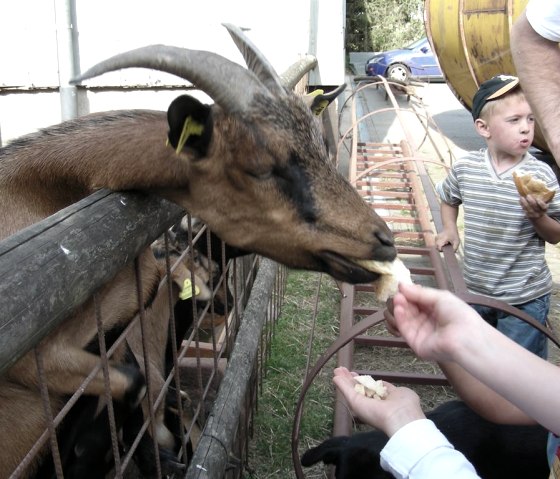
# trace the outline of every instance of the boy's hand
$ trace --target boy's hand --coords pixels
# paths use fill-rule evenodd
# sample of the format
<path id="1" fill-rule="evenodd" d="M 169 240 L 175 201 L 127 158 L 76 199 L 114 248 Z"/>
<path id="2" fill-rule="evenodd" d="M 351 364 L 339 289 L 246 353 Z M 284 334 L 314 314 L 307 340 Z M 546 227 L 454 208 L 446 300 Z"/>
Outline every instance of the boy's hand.
<path id="1" fill-rule="evenodd" d="M 529 194 L 525 197 L 520 197 L 520 203 L 528 219 L 538 219 L 547 214 L 548 204 L 541 199 Z"/>
<path id="2" fill-rule="evenodd" d="M 445 230 L 438 234 L 435 239 L 436 247 L 438 251 L 442 251 L 443 247 L 448 244 L 452 246 L 454 251 L 458 251 L 457 250 L 460 244 L 460 239 L 457 232 L 449 232 Z"/>

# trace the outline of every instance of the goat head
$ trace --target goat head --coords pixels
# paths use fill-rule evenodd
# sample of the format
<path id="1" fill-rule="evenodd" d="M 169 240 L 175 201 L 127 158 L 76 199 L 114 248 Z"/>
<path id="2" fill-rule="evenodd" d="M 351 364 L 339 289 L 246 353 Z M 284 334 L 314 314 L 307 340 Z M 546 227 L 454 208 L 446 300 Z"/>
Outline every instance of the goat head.
<path id="1" fill-rule="evenodd" d="M 266 256 L 292 267 L 327 272 L 337 279 L 355 283 L 375 280 L 379 276 L 355 264 L 358 259 L 393 260 L 396 255 L 392 234 L 387 225 L 362 199 L 349 182 L 338 173 L 329 155 L 320 122 L 307 103 L 283 86 L 279 77 L 262 55 L 238 28 L 226 25 L 249 65 L 249 70 L 216 54 L 161 45 L 148 46 L 112 57 L 91 68 L 75 81 L 81 81 L 115 70 L 131 67 L 153 68 L 175 74 L 190 81 L 213 98 L 215 105 L 208 106 L 191 97 L 181 96 L 169 106 L 167 138 L 176 155 L 161 146 L 164 138 L 161 121 L 144 122 L 136 128 L 136 136 L 119 136 L 114 124 L 107 140 L 128 150 L 121 163 L 113 154 L 112 177 L 92 182 L 113 188 L 148 188 L 174 201 L 207 223 L 215 233 L 230 245 Z M 144 184 L 131 185 L 119 172 L 126 166 Z M 334 100 L 334 94 L 315 98 L 314 105 Z M 102 175 L 95 165 L 90 165 L 93 177 Z M 149 134 L 157 124 L 157 135 Z M 140 171 L 142 161 L 149 170 Z"/>

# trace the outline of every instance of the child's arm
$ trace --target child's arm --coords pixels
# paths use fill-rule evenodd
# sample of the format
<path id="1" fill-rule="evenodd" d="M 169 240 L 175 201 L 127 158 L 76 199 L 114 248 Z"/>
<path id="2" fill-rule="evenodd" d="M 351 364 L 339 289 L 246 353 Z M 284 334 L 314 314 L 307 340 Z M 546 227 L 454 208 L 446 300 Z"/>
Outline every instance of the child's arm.
<path id="1" fill-rule="evenodd" d="M 532 223 L 538 235 L 545 241 L 552 244 L 557 244 L 560 240 L 560 223 L 554 219 L 547 215 L 548 204 L 543 201 L 529 194 L 527 197 L 520 197 L 520 203 L 528 218 Z"/>
<path id="2" fill-rule="evenodd" d="M 459 209 L 457 206 L 453 206 L 441 201 L 441 218 L 443 225 L 443 231 L 436 236 L 436 246 L 439 251 L 447 244 L 451 244 L 454 250 L 457 251 L 460 243 L 460 239 L 457 225 L 457 221 Z"/>

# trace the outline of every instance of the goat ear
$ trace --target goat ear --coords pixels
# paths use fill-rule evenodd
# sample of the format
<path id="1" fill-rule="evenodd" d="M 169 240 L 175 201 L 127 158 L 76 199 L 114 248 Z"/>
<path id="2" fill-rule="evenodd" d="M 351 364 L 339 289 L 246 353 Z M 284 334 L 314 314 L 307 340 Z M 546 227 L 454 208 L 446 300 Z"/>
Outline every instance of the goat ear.
<path id="1" fill-rule="evenodd" d="M 172 273 L 172 280 L 179 290 L 179 299 L 186 300 L 193 298 L 193 295 L 198 300 L 206 301 L 210 299 L 212 295 L 212 293 L 206 284 L 195 274 L 195 283 L 193 286 L 191 271 L 186 266 L 181 263 L 180 262 Z"/>
<path id="2" fill-rule="evenodd" d="M 189 153 L 194 153 L 198 157 L 206 156 L 207 151 L 212 137 L 213 125 L 211 107 L 202 103 L 190 96 L 186 95 L 182 95 L 174 100 L 168 108 L 167 117 L 169 126 L 168 139 L 168 144 L 172 146 L 178 154 L 185 150 Z"/>
<path id="3" fill-rule="evenodd" d="M 305 99 L 313 113 L 317 116 L 320 116 L 335 98 L 346 88 L 346 84 L 344 84 L 327 93 L 324 93 L 324 90 L 319 89 L 315 90 L 307 95 Z"/>
<path id="4" fill-rule="evenodd" d="M 178 287 L 179 291 L 179 299 L 186 300 L 198 295 L 200 292 L 198 285 L 193 285 L 191 279 L 192 275 L 190 270 L 181 262 L 177 264 L 175 270 L 171 274 L 171 278 L 174 284 Z"/>

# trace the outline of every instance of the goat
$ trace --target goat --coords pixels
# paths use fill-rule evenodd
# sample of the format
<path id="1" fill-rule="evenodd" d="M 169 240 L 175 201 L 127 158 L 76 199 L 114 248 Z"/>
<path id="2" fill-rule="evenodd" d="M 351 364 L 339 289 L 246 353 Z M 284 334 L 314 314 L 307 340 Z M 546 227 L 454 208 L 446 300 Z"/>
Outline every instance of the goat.
<path id="1" fill-rule="evenodd" d="M 0 383 L 0 430 L 4 438 L 0 450 L 0 477 L 7 478 L 20 464 L 22 460 L 39 436 L 47 427 L 41 393 L 37 390 L 31 390 L 15 383 L 2 379 Z M 64 404 L 62 397 L 50 395 L 49 399 L 52 410 L 59 410 Z M 26 471 L 27 474 L 35 473 L 38 461 L 34 461 Z M 46 452 L 46 448 L 42 448 L 38 453 L 41 458 Z M 22 465 L 20 470 L 26 469 Z M 9 414 L 3 414 L 4 410 Z M 22 477 L 26 477 L 22 472 Z"/>
<path id="2" fill-rule="evenodd" d="M 291 267 L 325 272 L 339 280 L 353 283 L 374 281 L 380 276 L 356 264 L 359 259 L 392 260 L 397 256 L 392 234 L 387 225 L 360 196 L 348 181 L 338 173 L 328 154 L 319 122 L 304 101 L 287 91 L 269 65 L 255 64 L 256 74 L 215 54 L 153 45 L 120 55 L 101 63 L 79 78 L 84 79 L 112 70 L 135 66 L 153 67 L 189 78 L 216 100 L 215 106 L 204 105 L 191 97 L 181 96 L 170 105 L 168 112 L 169 133 L 164 113 L 143 110 L 95 114 L 67 122 L 8 145 L 0 168 L 2 192 L 2 236 L 7 235 L 62 208 L 101 187 L 117 190 L 137 189 L 156 193 L 178 204 L 205 222 L 221 238 L 230 245 L 264 255 Z M 235 39 L 243 38 L 243 34 L 230 27 Z M 178 155 L 163 144 L 166 136 Z"/>
<path id="3" fill-rule="evenodd" d="M 193 276 L 182 260 L 171 264 L 171 282 L 164 279 L 160 289 L 151 304 L 145 311 L 143 323 L 136 321 L 127 335 L 126 343 L 120 345 L 113 358 L 122 363 L 132 362 L 148 373 L 149 381 L 154 402 L 161 395 L 159 406 L 150 405 L 146 396 L 141 403 L 142 410 L 134 411 L 130 414 L 126 411 L 117 414 L 117 421 L 121 427 L 124 447 L 128 449 L 142 427 L 144 422 L 150 415 L 150 408 L 154 407 L 154 419 L 153 432 L 160 450 L 160 460 L 163 472 L 168 475 L 183 470 L 184 466 L 176 461 L 176 449 L 175 438 L 165 423 L 165 408 L 168 403 L 165 384 L 168 367 L 164 362 L 168 342 L 174 339 L 169 337 L 170 297 L 173 304 L 180 302 L 179 294 L 185 292 L 185 288 L 194 290 L 189 282 Z M 74 406 L 72 418 L 61 434 L 60 447 L 63 452 L 63 466 L 65 477 L 92 478 L 103 477 L 112 468 L 110 432 L 106 410 L 99 410 L 102 402 L 87 400 L 83 403 Z M 134 458 L 140 472 L 146 477 L 152 477 L 156 474 L 153 439 L 149 436 L 143 436 Z M 194 276 L 198 300 L 204 301 L 211 299 L 211 292 L 205 283 L 198 277 Z M 166 273 L 166 262 L 163 258 L 157 261 L 162 279 Z M 199 435 L 195 428 L 191 436 L 195 438 Z M 45 477 L 47 469 L 43 469 L 39 477 Z M 195 441 L 191 447 L 197 447 Z"/>
<path id="4" fill-rule="evenodd" d="M 198 328 L 209 329 L 221 324 L 227 319 L 223 316 L 230 310 L 233 303 L 233 297 L 227 277 L 223 279 L 224 283 L 219 288 L 217 285 L 222 274 L 222 270 L 226 270 L 229 260 L 250 254 L 248 252 L 225 243 L 212 231 L 206 230 L 206 237 L 201 237 L 194 244 L 194 249 L 192 253 L 194 264 L 199 264 L 195 269 L 196 273 L 204 279 L 214 293 L 211 305 L 211 315 L 201 321 Z M 205 231 L 205 225 L 195 217 L 190 221 L 186 215 L 168 231 L 174 249 L 179 252 L 185 251 L 190 245 L 189 236 L 194 237 Z M 179 302 L 175 307 L 185 310 Z M 186 326 L 187 321 L 181 323 Z M 179 336 L 182 340 L 184 334 Z"/>
<path id="5" fill-rule="evenodd" d="M 6 447 L 0 448 L 0 477 L 9 477 L 13 469 L 27 453 L 45 429 L 45 415 L 40 400 L 38 384 L 38 373 L 33 354 L 27 352 L 0 380 L 0 433 L 11 440 Z M 51 395 L 51 407 L 54 414 L 58 413 L 64 397 L 71 395 L 81 386 L 87 376 L 99 362 L 99 356 L 85 350 L 97 333 L 94 302 L 90 301 L 74 313 L 36 347 L 41 352 L 49 391 Z M 101 316 L 115 319 L 113 305 L 118 305 L 118 316 L 109 327 L 117 327 L 119 323 L 129 321 L 138 312 L 136 281 L 133 268 L 125 268 L 119 272 L 112 282 L 113 288 L 103 288 L 98 294 Z M 146 388 L 144 378 L 138 367 L 127 364 L 110 364 L 110 381 L 111 395 L 129 410 L 134 410 L 142 399 Z M 140 285 L 145 297 L 149 299 L 145 308 L 155 296 L 154 285 L 160 282 L 156 259 L 144 252 L 140 256 L 140 260 L 145 267 Z M 103 376 L 99 373 L 84 390 L 87 395 L 101 396 L 105 390 Z M 17 403 L 30 401 L 35 397 L 34 407 L 29 407 L 26 413 L 25 427 L 21 429 Z M 41 456 L 31 463 L 23 478 L 34 473 Z M 14 397 L 17 392 L 17 400 L 10 401 L 5 397 Z"/>
<path id="6" fill-rule="evenodd" d="M 139 322 L 132 329 L 127 337 L 127 342 L 141 367 L 144 371 L 145 356 L 150 369 L 150 384 L 155 395 L 159 394 L 164 389 L 166 379 L 172 365 L 167 364 L 168 359 L 166 353 L 169 347 L 169 343 L 176 340 L 171 334 L 168 321 L 161 321 L 160 318 L 170 318 L 168 299 L 167 287 L 163 287 L 166 294 L 158 294 L 150 309 L 155 318 L 145 318 L 143 332 Z M 198 301 L 209 301 L 212 297 L 212 293 L 207 283 L 207 278 L 201 278 L 199 273 L 204 272 L 199 266 L 196 273 L 190 271 L 182 261 L 176 261 L 172 273 L 172 290 L 170 295 L 173 307 L 180 303 L 192 303 L 193 296 Z M 154 429 L 158 444 L 171 450 L 174 448 L 174 437 L 165 424 L 166 394 L 154 412 L 156 423 Z M 145 397 L 142 406 L 144 417 L 149 417 L 150 405 Z M 158 260 L 162 268 L 162 276 L 165 272 L 165 264 L 163 260 Z M 148 350 L 146 355 L 143 354 L 143 336 Z M 180 322 L 188 322 L 183 318 L 175 318 Z M 176 255 L 171 255 L 171 259 L 177 259 Z M 194 276 L 194 287 L 191 282 Z M 187 293 L 181 297 L 180 294 Z"/>
<path id="7" fill-rule="evenodd" d="M 182 261 L 172 262 L 173 268 L 171 275 L 171 293 L 167 292 L 169 285 L 163 285 L 161 294 L 157 295 L 150 308 L 150 316 L 145 318 L 143 326 L 137 321 L 127 337 L 127 343 L 135 357 L 136 362 L 140 365 L 141 370 L 146 370 L 145 361 L 148 361 L 150 383 L 152 392 L 152 398 L 155 402 L 158 395 L 164 393 L 161 402 L 154 410 L 155 423 L 153 429 L 157 442 L 162 449 L 172 451 L 176 449 L 174 436 L 165 423 L 165 409 L 168 404 L 167 393 L 165 384 L 171 365 L 167 364 L 168 359 L 166 355 L 170 342 L 177 340 L 170 335 L 171 331 L 169 327 L 170 312 L 169 297 L 173 307 L 180 303 L 192 303 L 191 298 L 196 297 L 196 301 L 207 301 L 211 299 L 212 294 L 205 280 L 189 270 Z M 142 402 L 142 419 L 148 418 L 154 405 L 148 404 L 148 396 Z M 161 275 L 165 276 L 166 262 L 162 259 L 157 261 L 161 269 Z M 140 456 L 149 456 L 149 452 L 153 450 L 153 446 L 149 443 L 146 448 L 147 452 L 136 454 Z M 148 465 L 140 468 L 144 471 L 150 466 L 150 461 L 142 457 L 142 463 Z M 196 438 L 199 434 L 196 430 L 193 434 L 195 441 L 191 446 L 196 447 Z M 134 438 L 139 429 L 133 433 L 128 430 L 129 436 Z M 169 458 L 170 465 L 169 470 L 173 472 L 173 460 Z M 187 393 L 181 395 L 187 399 L 190 407 L 190 400 Z M 173 253 L 170 259 L 178 259 Z M 185 318 L 176 318 L 182 323 Z M 155 467 L 152 462 L 153 472 L 155 474 Z M 184 419 L 191 422 L 187 415 Z M 142 343 L 146 343 L 146 352 Z M 191 282 L 194 277 L 194 286 Z M 174 398 L 170 397 L 173 403 Z"/>
<path id="8" fill-rule="evenodd" d="M 462 401 L 455 400 L 446 402 L 426 414 L 427 418 L 431 419 L 458 451 L 462 452 L 473 465 L 481 478 L 486 479 L 530 479 L 548 478 L 549 469 L 546 454 L 548 432 L 540 425 L 524 426 L 495 424 L 484 419 L 474 412 Z M 309 467 L 321 461 L 335 466 L 335 479 L 378 479 L 394 477 L 381 468 L 379 456 L 388 439 L 382 431 L 369 431 L 355 434 L 351 436 L 339 436 L 328 439 L 319 445 L 308 450 L 301 457 L 302 466 Z"/>
<path id="9" fill-rule="evenodd" d="M 92 114 L 22 137 L 0 150 L 0 240 L 103 187 L 115 190 L 140 190 L 161 195 L 205 221 L 223 240 L 238 248 L 267 256 L 288 266 L 326 272 L 338 280 L 356 283 L 375 281 L 380 276 L 359 266 L 356 260 L 369 259 L 389 261 L 397 257 L 392 234 L 385 222 L 365 203 L 349 182 L 336 171 L 327 151 L 318 120 L 306 103 L 284 88 L 276 72 L 238 28 L 226 26 L 249 64 L 250 71 L 213 53 L 162 46 L 146 47 L 111 58 L 82 75 L 81 80 L 124 67 L 148 67 L 177 74 L 192 82 L 216 101 L 213 106 L 205 105 L 191 97 L 182 96 L 174 101 L 166 112 L 131 110 Z M 74 392 L 100 359 L 83 348 L 96 336 L 95 305 L 90 299 L 38 345 L 44 359 L 48 390 L 59 397 Z M 122 327 L 137 311 L 134 267 L 130 264 L 96 295 L 106 330 Z M 110 364 L 110 392 L 115 400 L 134 409 L 140 401 L 146 386 L 139 369 Z M 36 394 L 38 377 L 32 353 L 28 353 L 16 362 L 1 381 L 0 390 L 10 381 Z M 158 278 L 154 255 L 147 249 L 139 254 L 138 265 L 144 297 L 151 298 Z M 0 452 L 1 467 L 22 458 L 22 450 L 7 448 Z M 104 391 L 101 373 L 85 388 L 85 394 L 100 395 Z M 0 424 L 15 417 L 13 412 L 0 404 Z M 333 94 L 315 96 L 312 105 L 335 99 Z M 164 144 L 166 136 L 175 152 Z M 3 455 L 10 455 L 10 461 L 3 461 Z M 37 438 L 30 434 L 29 445 Z"/>

